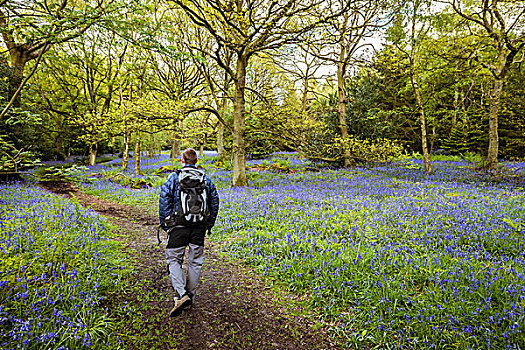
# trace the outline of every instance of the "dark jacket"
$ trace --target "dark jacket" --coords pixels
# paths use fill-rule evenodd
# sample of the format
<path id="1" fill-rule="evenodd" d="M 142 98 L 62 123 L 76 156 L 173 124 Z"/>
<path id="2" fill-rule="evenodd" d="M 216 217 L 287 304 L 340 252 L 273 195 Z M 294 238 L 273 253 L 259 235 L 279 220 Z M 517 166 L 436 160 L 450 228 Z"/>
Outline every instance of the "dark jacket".
<path id="1" fill-rule="evenodd" d="M 161 189 L 159 201 L 159 218 L 161 224 L 167 216 L 174 214 L 178 210 L 179 185 L 178 174 L 173 171 L 168 177 Z M 211 229 L 214 225 L 219 211 L 219 196 L 214 184 L 209 177 L 205 174 L 206 184 L 206 189 L 208 201 L 208 206 L 210 209 L 210 221 L 207 228 Z M 183 167 L 191 167 L 196 168 L 194 165 L 186 165 Z"/>

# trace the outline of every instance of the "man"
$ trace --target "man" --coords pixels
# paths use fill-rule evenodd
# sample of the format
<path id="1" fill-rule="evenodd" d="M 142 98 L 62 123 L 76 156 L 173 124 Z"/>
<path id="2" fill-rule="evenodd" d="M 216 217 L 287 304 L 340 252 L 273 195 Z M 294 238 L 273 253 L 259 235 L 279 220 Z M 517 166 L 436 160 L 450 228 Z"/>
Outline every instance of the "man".
<path id="1" fill-rule="evenodd" d="M 219 197 L 215 186 L 209 177 L 201 169 L 197 169 L 196 164 L 198 160 L 196 150 L 189 148 L 182 153 L 182 169 L 169 175 L 161 190 L 159 202 L 159 218 L 163 229 L 167 230 L 169 235 L 166 251 L 166 259 L 168 264 L 170 277 L 176 295 L 174 299 L 175 304 L 170 313 L 171 317 L 180 315 L 183 309 L 192 304 L 196 293 L 200 278 L 203 259 L 205 234 L 214 226 L 219 210 Z M 182 268 L 186 247 L 188 247 L 188 272 L 186 277 Z"/>

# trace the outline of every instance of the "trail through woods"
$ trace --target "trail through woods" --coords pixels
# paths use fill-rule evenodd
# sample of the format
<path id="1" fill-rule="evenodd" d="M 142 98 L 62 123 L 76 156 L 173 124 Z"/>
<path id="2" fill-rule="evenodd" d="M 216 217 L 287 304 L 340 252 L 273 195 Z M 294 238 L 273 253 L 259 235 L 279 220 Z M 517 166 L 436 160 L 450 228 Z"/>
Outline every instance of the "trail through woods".
<path id="1" fill-rule="evenodd" d="M 112 317 L 121 321 L 117 330 L 124 349 L 334 349 L 339 347 L 331 341 L 325 329 L 316 322 L 314 317 L 299 316 L 301 309 L 297 302 L 297 296 L 276 292 L 269 286 L 269 282 L 259 278 L 253 271 L 237 262 L 219 256 L 217 246 L 207 240 L 201 283 L 194 305 L 175 318 L 169 318 L 169 311 L 173 304 L 173 292 L 167 271 L 163 245 L 157 247 L 156 229 L 158 218 L 143 210 L 106 201 L 83 193 L 70 183 L 61 181 L 41 182 L 43 188 L 60 195 L 76 198 L 80 204 L 104 216 L 118 227 L 118 239 L 122 241 L 123 252 L 135 267 L 135 272 L 128 278 L 123 291 L 110 295 L 106 303 Z"/>

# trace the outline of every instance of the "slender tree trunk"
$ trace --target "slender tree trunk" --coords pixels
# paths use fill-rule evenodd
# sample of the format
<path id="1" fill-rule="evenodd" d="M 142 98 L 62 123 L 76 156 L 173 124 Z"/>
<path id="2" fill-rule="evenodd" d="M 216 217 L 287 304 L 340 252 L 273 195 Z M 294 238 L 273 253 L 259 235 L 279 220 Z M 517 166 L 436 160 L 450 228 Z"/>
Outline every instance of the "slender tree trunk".
<path id="1" fill-rule="evenodd" d="M 218 122 L 217 143 L 217 150 L 219 159 L 222 159 L 226 157 L 225 153 L 224 144 L 224 137 L 225 125 L 220 121 Z M 221 108 L 220 112 L 222 120 L 224 121 L 226 120 L 225 116 L 228 105 L 228 99 L 226 91 L 228 91 L 229 85 L 229 75 L 225 72 L 224 80 L 223 93 L 223 99 L 221 103 Z M 227 61 L 230 62 L 230 57 L 228 57 Z"/>
<path id="2" fill-rule="evenodd" d="M 240 53 L 237 60 L 237 65 L 235 85 L 234 110 L 233 137 L 232 164 L 233 169 L 232 186 L 246 186 L 247 184 L 245 161 L 245 142 L 244 138 L 245 130 L 245 98 L 244 93 L 246 81 L 246 69 L 248 62 L 248 58 Z"/>
<path id="3" fill-rule="evenodd" d="M 453 104 L 454 108 L 454 112 L 452 117 L 451 126 L 451 131 L 449 135 L 449 137 L 455 127 L 457 123 L 457 115 L 459 107 L 459 89 L 456 85 L 454 97 L 454 102 Z"/>
<path id="4" fill-rule="evenodd" d="M 56 147 L 57 154 L 61 158 L 56 160 L 63 160 L 64 156 L 63 147 L 63 138 L 61 130 L 60 129 L 57 135 L 55 143 Z"/>
<path id="5" fill-rule="evenodd" d="M 134 150 L 135 166 L 135 172 L 136 174 L 140 174 L 141 151 L 140 144 L 140 132 L 137 132 L 136 135 Z"/>
<path id="6" fill-rule="evenodd" d="M 222 122 L 218 121 L 217 141 L 217 148 L 218 156 L 221 160 L 225 155 L 224 142 L 224 132 L 225 128 Z"/>
<path id="7" fill-rule="evenodd" d="M 125 130 L 123 137 L 123 150 L 122 163 L 121 170 L 123 171 L 127 171 L 129 163 L 129 146 L 131 135 L 131 133 L 127 130 Z"/>
<path id="8" fill-rule="evenodd" d="M 423 102 L 422 101 L 418 84 L 416 77 L 416 63 L 418 44 L 415 36 L 416 32 L 417 13 L 421 2 L 415 1 L 413 4 L 413 13 L 411 17 L 411 31 L 410 43 L 411 49 L 410 53 L 406 53 L 409 60 L 410 67 L 409 65 L 410 80 L 413 87 L 416 99 L 416 102 L 419 113 L 421 133 L 421 143 L 426 174 L 430 174 L 432 171 L 428 149 L 427 142 L 426 119 Z"/>
<path id="9" fill-rule="evenodd" d="M 432 122 L 432 134 L 430 144 L 430 151 L 428 152 L 432 153 L 434 150 L 434 146 L 436 138 L 436 131 L 435 120 L 433 124 Z"/>
<path id="10" fill-rule="evenodd" d="M 348 167 L 352 165 L 352 158 L 351 154 L 350 149 L 346 147 L 349 139 L 349 135 L 346 120 L 347 106 L 345 77 L 346 77 L 344 65 L 343 61 L 345 57 L 345 47 L 341 43 L 340 61 L 338 64 L 337 76 L 338 90 L 338 105 L 339 127 L 344 144 L 343 147 L 344 167 Z"/>
<path id="11" fill-rule="evenodd" d="M 302 94 L 301 103 L 301 111 L 304 112 L 306 111 L 307 107 L 308 100 L 309 82 L 309 67 L 307 67 L 307 69 L 305 73 L 304 85 L 304 89 Z"/>
<path id="12" fill-rule="evenodd" d="M 504 81 L 503 79 L 495 79 L 494 82 L 490 100 L 489 117 L 489 143 L 487 157 L 487 164 L 490 169 L 494 169 L 497 167 L 498 157 L 499 140 L 498 131 L 498 117 L 500 105 L 500 100 L 503 89 Z"/>
<path id="13" fill-rule="evenodd" d="M 96 161 L 97 151 L 98 146 L 96 142 L 92 143 L 90 143 L 89 147 L 88 164 L 89 166 L 93 166 L 96 165 Z"/>
<path id="14" fill-rule="evenodd" d="M 170 158 L 174 159 L 178 157 L 180 154 L 180 141 L 177 139 L 173 139 L 172 141 L 172 145 L 170 154 Z"/>
<path id="15" fill-rule="evenodd" d="M 148 157 L 153 159 L 155 157 L 154 146 L 153 148 L 154 142 L 154 140 L 153 135 L 149 135 L 148 140 L 149 140 L 148 151 Z"/>
<path id="16" fill-rule="evenodd" d="M 202 158 L 204 154 L 204 145 L 203 142 L 200 146 L 199 153 L 199 158 Z"/>
<path id="17" fill-rule="evenodd" d="M 218 122 L 217 139 L 217 151 L 219 159 L 221 159 L 225 158 L 224 137 L 225 125 L 220 121 Z M 220 111 L 222 119 L 225 120 L 225 117 L 224 119 L 226 113 L 227 103 L 226 93 L 224 93 L 222 104 L 221 111 Z M 223 91 L 226 91 L 227 87 L 226 83 Z"/>
<path id="18" fill-rule="evenodd" d="M 173 159 L 178 158 L 181 153 L 180 147 L 181 143 L 181 135 L 183 131 L 183 122 L 182 120 L 178 122 L 179 124 L 179 130 L 177 130 L 173 131 L 172 138 L 170 157 L 171 158 Z M 178 123 L 174 120 L 174 124 Z"/>
<path id="19" fill-rule="evenodd" d="M 419 111 L 420 118 L 421 136 L 423 157 L 425 166 L 425 171 L 430 174 L 432 170 L 430 160 L 427 143 L 426 120 L 423 103 L 420 94 L 419 88 L 415 78 L 415 74 L 413 65 L 410 70 L 410 75 L 411 81 L 416 97 L 416 101 Z"/>

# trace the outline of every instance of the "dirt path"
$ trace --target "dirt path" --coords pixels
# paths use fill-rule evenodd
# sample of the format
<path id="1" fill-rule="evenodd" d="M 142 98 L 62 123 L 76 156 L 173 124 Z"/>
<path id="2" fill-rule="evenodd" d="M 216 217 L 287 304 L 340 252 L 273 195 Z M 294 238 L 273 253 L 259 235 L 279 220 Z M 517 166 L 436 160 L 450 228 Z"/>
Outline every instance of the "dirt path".
<path id="1" fill-rule="evenodd" d="M 135 208 L 105 201 L 83 193 L 68 182 L 51 181 L 41 183 L 42 187 L 52 192 L 70 197 L 74 196 L 84 207 L 90 207 L 107 218 L 118 226 L 119 236 L 125 244 L 125 253 L 136 267 L 125 290 L 111 296 L 108 302 L 112 316 L 121 320 L 118 331 L 124 349 L 316 349 L 334 349 L 339 347 L 332 343 L 323 328 L 316 324 L 314 317 L 295 316 L 301 311 L 292 295 L 277 295 L 265 281 L 257 277 L 255 273 L 233 261 L 222 258 L 217 254 L 218 247 L 207 241 L 201 284 L 193 306 L 176 318 L 170 318 L 168 314 L 173 302 L 173 290 L 170 283 L 164 258 L 164 246 L 157 247 L 156 230 L 157 218 Z"/>

